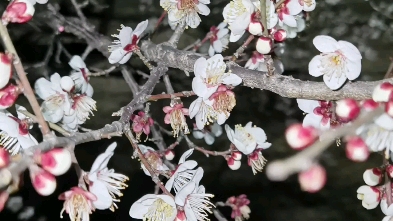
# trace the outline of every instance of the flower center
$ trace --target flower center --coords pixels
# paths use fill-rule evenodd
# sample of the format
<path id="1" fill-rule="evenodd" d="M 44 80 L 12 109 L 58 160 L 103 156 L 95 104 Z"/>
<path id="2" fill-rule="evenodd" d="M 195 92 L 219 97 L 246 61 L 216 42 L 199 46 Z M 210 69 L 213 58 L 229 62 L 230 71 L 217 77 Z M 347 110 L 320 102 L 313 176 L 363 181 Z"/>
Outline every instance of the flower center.
<path id="1" fill-rule="evenodd" d="M 173 207 L 160 198 L 156 199 L 153 204 L 149 207 L 148 211 L 143 217 L 143 221 L 158 221 L 167 220 L 168 218 L 173 216 L 174 211 Z"/>
<path id="2" fill-rule="evenodd" d="M 179 0 L 177 4 L 177 8 L 180 10 L 190 9 L 194 9 L 199 2 L 199 0 Z"/>
<path id="3" fill-rule="evenodd" d="M 225 74 L 226 65 L 221 62 L 211 62 L 213 63 L 208 63 L 208 66 L 206 70 L 206 76 L 207 76 L 205 81 L 208 86 L 215 86 L 219 84 L 222 78 Z"/>
<path id="4" fill-rule="evenodd" d="M 224 113 L 227 118 L 228 118 L 230 113 L 236 104 L 236 100 L 234 95 L 235 94 L 230 91 L 224 91 L 220 92 L 216 92 L 217 94 L 218 95 L 214 96 L 214 102 L 213 106 L 215 110 L 221 113 Z"/>
<path id="5" fill-rule="evenodd" d="M 184 134 L 188 134 L 189 132 L 185 117 L 181 109 L 174 109 L 170 115 L 170 118 L 171 126 L 173 130 L 173 135 L 174 137 L 178 137 L 179 132 L 183 130 Z"/>
<path id="6" fill-rule="evenodd" d="M 138 48 L 137 44 L 139 39 L 138 36 L 134 35 L 133 34 L 131 43 L 126 45 L 123 49 L 124 51 L 128 52 L 132 52 Z"/>
<path id="7" fill-rule="evenodd" d="M 241 142 L 247 146 L 249 144 L 253 142 L 255 142 L 255 138 L 243 127 L 239 124 L 237 125 L 235 125 L 235 132 L 237 136 L 236 138 L 240 140 Z"/>
<path id="8" fill-rule="evenodd" d="M 80 194 L 74 194 L 71 196 L 70 203 L 71 206 L 68 207 L 68 209 L 72 211 L 69 211 L 68 214 L 73 214 L 73 217 L 70 217 L 72 221 L 73 220 L 82 220 L 83 214 L 84 212 L 89 213 L 90 211 L 89 206 L 85 197 Z"/>
<path id="9" fill-rule="evenodd" d="M 144 154 L 146 159 L 151 166 L 152 168 L 157 170 L 160 165 L 162 164 L 161 159 L 158 153 L 156 152 L 151 151 L 149 150 L 148 152 Z"/>
<path id="10" fill-rule="evenodd" d="M 304 6 L 305 3 L 309 8 L 312 4 L 312 0 L 299 0 L 300 5 Z"/>
<path id="11" fill-rule="evenodd" d="M 335 52 L 326 54 L 321 54 L 322 56 L 321 62 L 320 66 L 322 70 L 322 73 L 331 79 L 333 76 L 338 79 L 345 73 L 346 69 L 346 64 L 345 62 L 346 58 L 338 51 L 339 52 Z"/>
<path id="12" fill-rule="evenodd" d="M 324 125 L 326 125 L 329 121 L 332 116 L 332 112 L 331 107 L 332 107 L 332 103 L 327 101 L 319 101 L 320 105 L 321 106 L 316 107 L 313 112 L 315 113 L 313 114 L 319 115 L 323 117 L 321 123 Z"/>

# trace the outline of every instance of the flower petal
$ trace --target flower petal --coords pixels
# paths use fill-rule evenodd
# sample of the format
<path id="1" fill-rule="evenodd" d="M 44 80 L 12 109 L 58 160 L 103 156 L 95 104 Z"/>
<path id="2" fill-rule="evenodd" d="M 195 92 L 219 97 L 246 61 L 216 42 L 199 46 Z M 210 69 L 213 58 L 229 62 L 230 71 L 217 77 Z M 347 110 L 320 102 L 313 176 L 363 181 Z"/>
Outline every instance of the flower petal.
<path id="1" fill-rule="evenodd" d="M 228 75 L 224 78 L 222 80 L 223 84 L 234 86 L 236 86 L 242 83 L 242 79 L 238 76 L 235 74 L 230 74 Z"/>
<path id="2" fill-rule="evenodd" d="M 201 97 L 199 97 L 191 103 L 189 109 L 189 115 L 190 119 L 194 118 L 197 114 L 198 113 L 199 113 L 202 103 L 203 102 Z"/>
<path id="3" fill-rule="evenodd" d="M 308 67 L 309 71 L 309 73 L 311 76 L 318 77 L 324 74 L 323 71 L 323 69 L 321 67 L 321 62 L 322 56 L 320 55 L 316 55 L 318 56 L 314 56 L 312 60 L 310 62 Z"/>
<path id="4" fill-rule="evenodd" d="M 185 206 L 187 197 L 194 191 L 196 187 L 196 183 L 192 181 L 187 184 L 176 194 L 175 199 L 175 203 L 180 206 Z"/>
<path id="5" fill-rule="evenodd" d="M 133 31 L 131 27 L 125 26 L 127 27 L 122 28 L 119 32 L 118 38 L 119 38 L 121 46 L 124 48 L 124 47 L 132 42 L 132 33 Z"/>
<path id="6" fill-rule="evenodd" d="M 204 4 L 200 3 L 197 5 L 197 6 L 199 14 L 206 16 L 210 14 L 210 10 L 209 7 Z"/>
<path id="7" fill-rule="evenodd" d="M 198 77 L 194 77 L 192 81 L 192 89 L 195 94 L 200 97 L 204 97 L 206 93 L 207 93 L 209 88 L 208 87 L 205 83 L 202 78 Z M 210 95 L 209 96 L 210 98 Z"/>
<path id="8" fill-rule="evenodd" d="M 80 69 L 85 68 L 86 68 L 86 64 L 85 63 L 81 57 L 77 55 L 74 55 L 71 59 L 68 64 L 72 67 L 71 68 L 77 71 L 80 71 Z"/>
<path id="9" fill-rule="evenodd" d="M 351 61 L 352 60 L 347 60 L 346 63 L 347 70 L 346 77 L 350 80 L 354 80 L 359 77 L 360 73 L 361 73 L 361 69 L 362 65 L 361 64 L 361 60 Z"/>
<path id="10" fill-rule="evenodd" d="M 347 79 L 346 75 L 343 73 L 341 73 L 341 74 L 338 78 L 336 74 L 334 74 L 331 76 L 329 76 L 325 74 L 323 77 L 323 79 L 325 83 L 330 89 L 335 90 L 339 89 L 345 83 Z"/>
<path id="11" fill-rule="evenodd" d="M 138 37 L 144 32 L 148 25 L 148 20 L 146 20 L 144 21 L 139 23 L 135 29 L 134 30 L 132 34 L 138 36 Z"/>
<path id="12" fill-rule="evenodd" d="M 121 59 L 122 60 L 126 53 L 122 48 L 118 48 L 111 52 L 111 53 L 108 59 L 109 63 L 112 64 L 118 63 Z"/>
<path id="13" fill-rule="evenodd" d="M 343 40 L 339 41 L 338 42 L 338 43 L 340 47 L 340 51 L 342 52 L 345 57 L 352 61 L 356 61 L 362 59 L 362 56 L 360 52 L 357 47 L 352 44 L 352 43 L 345 41 L 341 41 Z"/>
<path id="14" fill-rule="evenodd" d="M 200 57 L 194 64 L 194 73 L 195 77 L 204 78 L 206 78 L 206 71 L 208 64 L 206 59 L 202 57 Z"/>
<path id="15" fill-rule="evenodd" d="M 383 128 L 386 130 L 393 130 L 393 118 L 386 114 L 382 114 L 382 115 L 378 117 L 378 118 L 374 120 L 374 123 Z"/>
<path id="16" fill-rule="evenodd" d="M 131 52 L 129 52 L 125 54 L 123 58 L 121 58 L 121 60 L 117 63 L 122 64 L 126 64 L 124 63 L 128 62 L 131 57 L 133 53 Z"/>
<path id="17" fill-rule="evenodd" d="M 323 35 L 318 35 L 320 36 L 316 36 L 313 40 L 313 43 L 314 45 L 320 52 L 325 53 L 333 52 L 339 49 L 340 47 L 339 43 L 333 38 L 329 36 Z"/>
<path id="18" fill-rule="evenodd" d="M 95 180 L 89 187 L 89 191 L 94 194 L 97 198 L 97 200 L 93 201 L 93 204 L 95 208 L 101 210 L 105 210 L 110 208 L 113 202 L 113 200 L 104 182 L 99 180 Z"/>
<path id="19" fill-rule="evenodd" d="M 233 23 L 232 23 L 230 27 L 231 27 L 231 32 L 234 34 L 238 35 L 242 35 L 249 25 L 250 23 L 251 15 L 247 12 L 245 12 L 235 19 Z"/>
<path id="20" fill-rule="evenodd" d="M 215 139 L 210 133 L 206 133 L 204 137 L 204 139 L 206 143 L 206 144 L 211 145 L 214 143 Z"/>
<path id="21" fill-rule="evenodd" d="M 231 31 L 230 38 L 230 42 L 236 42 L 244 35 L 245 31 L 244 31 L 242 32 L 240 33 L 242 34 L 235 34 L 232 32 Z"/>
<path id="22" fill-rule="evenodd" d="M 308 114 L 307 114 L 303 120 L 303 126 L 312 126 L 316 128 L 320 128 L 321 126 L 321 124 L 322 116 L 316 115 L 312 113 Z"/>
<path id="23" fill-rule="evenodd" d="M 191 149 L 190 149 L 183 153 L 179 160 L 179 164 L 181 164 L 185 162 L 187 158 L 189 158 L 192 154 L 194 150 L 193 148 Z"/>
<path id="24" fill-rule="evenodd" d="M 315 100 L 300 99 L 296 99 L 298 104 L 298 106 L 303 112 L 308 113 L 313 113 L 314 109 L 319 106 L 320 106 L 319 102 Z"/>

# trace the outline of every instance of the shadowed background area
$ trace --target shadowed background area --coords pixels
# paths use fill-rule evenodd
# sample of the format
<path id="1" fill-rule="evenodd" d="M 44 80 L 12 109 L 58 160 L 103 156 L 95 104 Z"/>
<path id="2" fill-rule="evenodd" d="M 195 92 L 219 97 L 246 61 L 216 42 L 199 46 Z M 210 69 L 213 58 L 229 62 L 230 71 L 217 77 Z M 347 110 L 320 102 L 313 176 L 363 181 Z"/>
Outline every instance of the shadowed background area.
<path id="1" fill-rule="evenodd" d="M 230 170 L 222 157 L 206 157 L 196 150 L 190 159 L 196 159 L 205 172 L 202 182 L 208 193 L 214 193 L 213 202 L 222 201 L 233 195 L 247 194 L 251 202 L 251 220 L 279 221 L 284 220 L 302 221 L 309 220 L 380 220 L 383 216 L 379 208 L 369 211 L 363 208 L 356 197 L 356 189 L 364 183 L 362 177 L 364 170 L 382 164 L 381 156 L 373 153 L 367 163 L 353 163 L 346 158 L 343 146 L 332 146 L 319 159 L 328 171 L 328 180 L 324 190 L 314 194 L 303 193 L 300 189 L 295 175 L 284 182 L 270 182 L 262 172 L 254 176 L 244 156 L 242 167 L 236 171 Z M 283 74 L 306 80 L 322 80 L 311 78 L 308 74 L 308 63 L 317 52 L 312 43 L 312 39 L 317 35 L 326 34 L 340 40 L 347 40 L 357 46 L 363 55 L 361 80 L 377 80 L 383 78 L 390 62 L 393 38 L 393 6 L 389 1 L 333 0 L 317 1 L 317 9 L 311 13 L 306 29 L 294 39 L 288 39 L 283 47 L 286 51 L 281 58 L 286 70 Z M 303 116 L 294 99 L 283 98 L 270 92 L 237 86 L 235 90 L 237 103 L 227 122 L 232 128 L 236 124 L 245 124 L 250 121 L 265 130 L 272 147 L 262 153 L 269 162 L 295 153 L 287 145 L 283 136 L 286 127 L 292 123 L 302 121 Z M 71 55 L 81 55 L 87 46 L 81 39 L 69 34 L 56 35 L 42 20 L 33 18 L 30 23 L 22 25 L 9 25 L 9 30 L 32 83 L 40 77 L 46 77 L 55 72 L 65 75 L 69 74 L 68 58 L 63 53 L 60 58 L 61 64 L 57 63 L 55 57 L 59 41 Z M 76 155 L 82 168 L 88 171 L 94 160 L 113 141 L 118 142 L 118 146 L 108 166 L 128 176 L 130 180 L 116 212 L 98 210 L 91 215 L 91 220 L 132 220 L 128 214 L 131 204 L 144 195 L 154 191 L 154 183 L 143 173 L 137 160 L 131 159 L 132 149 L 128 141 L 123 138 L 97 141 L 77 146 Z M 133 27 L 142 20 L 149 19 L 150 32 L 163 11 L 157 0 L 91 0 L 89 5 L 82 10 L 98 32 L 108 36 L 115 33 L 121 24 Z M 5 211 L 0 214 L 0 220 L 25 220 L 50 221 L 59 220 L 63 201 L 57 200 L 58 195 L 78 183 L 75 171 L 71 168 L 68 173 L 58 178 L 58 186 L 55 194 L 48 197 L 40 197 L 31 186 L 29 175 L 25 173 L 24 185 L 20 191 L 12 196 Z M 132 100 L 132 93 L 119 72 L 115 72 L 106 77 L 94 77 L 89 80 L 95 91 L 93 97 L 97 102 L 97 111 L 83 127 L 97 129 L 117 119 L 110 115 Z M 211 27 L 222 21 L 222 10 L 229 0 L 215 0 L 209 5 L 212 14 L 203 18 L 199 29 L 187 29 L 180 40 L 179 47 L 181 49 L 204 37 Z M 176 91 L 191 90 L 191 82 L 192 76 L 188 77 L 181 71 L 171 69 L 168 73 Z M 110 67 L 108 61 L 98 51 L 93 51 L 86 59 L 87 66 L 91 69 L 105 69 Z M 226 150 L 230 144 L 224 132 L 211 147 L 206 145 L 203 140 L 193 140 L 198 145 L 210 150 Z M 159 124 L 164 125 L 162 107 L 169 105 L 169 99 L 151 103 L 151 114 Z M 165 20 L 156 33 L 151 36 L 153 42 L 160 43 L 168 40 L 172 32 Z M 69 0 L 56 1 L 62 6 L 60 12 L 69 16 L 77 16 Z M 133 58 L 129 63 L 133 68 L 148 73 L 147 69 L 138 58 Z M 184 141 L 175 149 L 176 155 L 175 162 L 188 147 Z M 232 42 L 224 55 L 231 55 L 239 45 Z M 162 93 L 166 89 L 161 82 L 155 89 L 154 94 Z M 47 5 L 36 5 L 37 14 L 45 12 Z M 141 85 L 146 81 L 144 77 L 135 73 L 135 78 Z M 230 209 L 221 207 L 220 211 L 230 219 Z M 187 108 L 194 98 L 187 98 L 182 100 Z M 168 145 L 176 140 L 171 137 L 163 137 Z M 28 107 L 26 101 L 22 96 L 17 103 Z M 200 53 L 207 53 L 207 44 L 200 48 Z M 249 56 L 240 58 L 240 64 L 244 65 Z M 253 45 L 245 51 L 250 56 Z M 40 138 L 38 131 L 34 129 L 33 134 Z M 48 52 L 52 53 L 49 59 L 45 59 Z M 64 220 L 69 220 L 68 215 L 64 214 Z M 188 120 L 189 125 L 192 129 L 192 121 Z M 7 3 L 1 5 L 3 10 Z"/>

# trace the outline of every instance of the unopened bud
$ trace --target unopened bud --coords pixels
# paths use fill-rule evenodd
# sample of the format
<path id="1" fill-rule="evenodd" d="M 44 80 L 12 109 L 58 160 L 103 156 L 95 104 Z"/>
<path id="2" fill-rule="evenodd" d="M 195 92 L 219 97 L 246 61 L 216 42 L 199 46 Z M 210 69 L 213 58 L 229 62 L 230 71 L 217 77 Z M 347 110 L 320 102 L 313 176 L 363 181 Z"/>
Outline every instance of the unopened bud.
<path id="1" fill-rule="evenodd" d="M 56 187 L 56 180 L 54 176 L 48 172 L 36 166 L 37 167 L 31 168 L 30 169 L 30 176 L 33 186 L 35 189 L 40 195 L 47 196 L 51 194 L 55 191 Z"/>
<path id="2" fill-rule="evenodd" d="M 390 98 L 391 95 L 393 91 L 393 86 L 392 84 L 388 82 L 385 82 L 381 84 L 375 87 L 375 88 L 372 95 L 373 100 L 377 102 L 387 102 Z"/>
<path id="3" fill-rule="evenodd" d="M 14 104 L 18 97 L 21 92 L 21 91 L 17 86 L 10 83 L 5 87 L 1 89 L 0 90 L 0 109 L 5 109 L 10 107 Z"/>
<path id="4" fill-rule="evenodd" d="M 242 153 L 238 151 L 233 151 L 235 152 L 232 152 L 231 156 L 233 159 L 238 161 L 242 159 Z"/>
<path id="5" fill-rule="evenodd" d="M 272 50 L 273 44 L 271 39 L 267 37 L 260 37 L 257 41 L 256 45 L 256 49 L 259 53 L 263 54 L 267 54 Z"/>
<path id="6" fill-rule="evenodd" d="M 379 103 L 378 103 L 372 99 L 368 99 L 363 101 L 362 100 L 361 104 L 364 109 L 364 110 L 369 111 L 371 111 L 377 108 L 378 106 L 379 108 Z"/>
<path id="7" fill-rule="evenodd" d="M 4 208 L 6 203 L 9 197 L 9 193 L 6 191 L 2 191 L 4 192 L 0 192 L 0 213 Z"/>
<path id="8" fill-rule="evenodd" d="M 341 100 L 337 101 L 336 112 L 337 116 L 344 120 L 349 121 L 353 120 L 358 117 L 358 116 L 360 112 L 360 108 L 358 104 L 355 100 L 351 99 L 343 99 L 345 100 Z"/>
<path id="9" fill-rule="evenodd" d="M 176 221 L 186 221 L 186 216 L 184 211 L 182 211 L 178 210 L 175 220 Z"/>
<path id="10" fill-rule="evenodd" d="M 0 146 L 0 169 L 1 169 L 8 166 L 10 161 L 9 154 L 4 148 L 5 147 Z"/>
<path id="11" fill-rule="evenodd" d="M 263 28 L 262 24 L 258 21 L 251 21 L 248 27 L 248 32 L 249 30 L 250 34 L 255 35 L 262 35 L 263 33 Z"/>
<path id="12" fill-rule="evenodd" d="M 286 133 L 285 131 L 285 136 L 288 143 L 293 149 L 298 149 L 296 150 L 302 149 L 308 146 L 314 142 L 317 136 L 317 130 L 314 128 L 310 126 L 305 127 L 300 124 L 294 124 L 287 128 Z"/>
<path id="13" fill-rule="evenodd" d="M 273 37 L 275 41 L 281 42 L 285 40 L 287 36 L 287 32 L 285 31 L 286 30 L 281 29 L 277 30 L 275 33 L 274 31 Z"/>
<path id="14" fill-rule="evenodd" d="M 237 170 L 239 169 L 241 165 L 241 161 L 235 160 L 235 159 L 231 157 L 230 156 L 227 160 L 228 167 L 233 170 Z"/>
<path id="15" fill-rule="evenodd" d="M 27 0 L 14 0 L 10 2 L 2 16 L 2 22 L 6 24 L 10 22 L 13 23 L 25 23 L 31 20 L 35 11 L 35 9 L 31 1 Z"/>
<path id="16" fill-rule="evenodd" d="M 382 182 L 383 174 L 381 169 L 379 168 L 370 168 L 372 169 L 367 169 L 363 174 L 363 178 L 366 184 L 370 186 L 375 186 Z"/>
<path id="17" fill-rule="evenodd" d="M 67 92 L 71 92 L 73 89 L 75 84 L 71 77 L 67 76 L 63 76 L 65 77 L 62 77 L 60 81 L 60 85 L 63 90 L 63 91 Z"/>
<path id="18" fill-rule="evenodd" d="M 357 162 L 362 162 L 366 160 L 369 156 L 369 150 L 366 144 L 361 137 L 353 137 L 349 139 L 346 145 L 346 156 L 351 160 Z"/>
<path id="19" fill-rule="evenodd" d="M 0 53 L 0 73 L 2 73 L 0 77 L 0 89 L 4 88 L 8 83 L 12 75 L 12 58 L 11 54 L 8 54 Z"/>
<path id="20" fill-rule="evenodd" d="M 173 151 L 171 150 L 166 150 L 165 153 L 165 158 L 168 160 L 172 160 L 173 159 L 175 155 Z"/>
<path id="21" fill-rule="evenodd" d="M 299 183 L 302 190 L 310 193 L 314 193 L 317 192 L 322 189 L 326 182 L 326 171 L 322 166 L 318 165 L 313 165 L 312 167 L 307 170 L 300 173 L 299 172 L 298 179 Z"/>
<path id="22" fill-rule="evenodd" d="M 71 165 L 72 161 L 71 155 L 69 151 L 67 149 L 61 148 L 56 148 L 44 153 L 37 157 L 38 161 L 37 163 L 39 163 L 42 167 L 44 169 L 54 175 L 57 176 L 61 175 L 67 172 Z"/>

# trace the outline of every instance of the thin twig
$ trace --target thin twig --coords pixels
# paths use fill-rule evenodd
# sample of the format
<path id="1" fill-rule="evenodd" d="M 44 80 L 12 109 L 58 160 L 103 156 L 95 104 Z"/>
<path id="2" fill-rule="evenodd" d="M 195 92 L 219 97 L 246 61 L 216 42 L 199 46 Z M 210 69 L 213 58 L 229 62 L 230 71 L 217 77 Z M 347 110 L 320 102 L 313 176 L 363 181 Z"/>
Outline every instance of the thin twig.
<path id="1" fill-rule="evenodd" d="M 213 151 L 207 150 L 194 144 L 188 137 L 188 136 L 185 135 L 184 137 L 186 141 L 190 148 L 194 148 L 196 150 L 201 152 L 207 156 L 208 157 L 209 155 L 214 156 L 225 156 L 229 155 L 232 151 L 232 149 L 231 149 L 224 151 Z"/>
<path id="2" fill-rule="evenodd" d="M 322 139 L 316 142 L 312 145 L 306 149 L 295 155 L 283 160 L 274 161 L 267 166 L 266 173 L 268 178 L 273 181 L 281 181 L 285 180 L 289 176 L 294 173 L 306 170 L 312 166 L 317 157 L 323 152 L 335 141 L 337 137 L 341 137 L 352 133 L 358 128 L 364 124 L 372 122 L 376 117 L 381 115 L 384 111 L 381 107 L 374 110 L 366 113 L 350 124 L 341 127 L 335 130 L 330 130 L 322 134 Z"/>
<path id="3" fill-rule="evenodd" d="M 173 34 L 169 40 L 168 41 L 169 44 L 174 47 L 177 47 L 177 45 L 181 36 L 183 33 L 185 29 L 186 25 L 186 23 L 184 22 L 180 22 L 182 23 L 178 24 Z"/>
<path id="4" fill-rule="evenodd" d="M 238 48 L 232 57 L 232 61 L 236 61 L 236 60 L 239 56 L 239 55 L 243 53 L 244 51 L 254 38 L 254 35 L 250 35 L 247 39 L 242 45 L 242 46 Z"/>
<path id="5" fill-rule="evenodd" d="M 40 106 L 37 101 L 34 93 L 32 89 L 28 80 L 21 61 L 17 53 L 9 35 L 7 28 L 0 22 L 0 34 L 3 41 L 3 43 L 7 51 L 11 53 L 13 56 L 14 61 L 13 63 L 16 71 L 18 75 L 20 81 L 24 89 L 24 94 L 28 100 L 32 108 L 34 113 L 37 117 L 37 121 L 41 127 L 41 131 L 44 136 L 48 135 L 50 134 L 50 130 L 41 112 L 40 107 Z"/>
<path id="6" fill-rule="evenodd" d="M 263 28 L 263 36 L 267 37 L 268 35 L 267 18 L 267 17 L 266 0 L 260 0 L 260 10 L 261 20 L 260 20 L 262 24 Z"/>
<path id="7" fill-rule="evenodd" d="M 189 97 L 194 95 L 196 94 L 192 91 L 185 91 L 176 93 L 168 94 L 163 94 L 151 95 L 147 96 L 147 100 L 151 101 L 155 101 L 161 99 L 169 99 L 179 97 Z"/>

